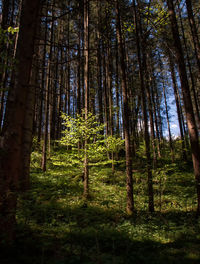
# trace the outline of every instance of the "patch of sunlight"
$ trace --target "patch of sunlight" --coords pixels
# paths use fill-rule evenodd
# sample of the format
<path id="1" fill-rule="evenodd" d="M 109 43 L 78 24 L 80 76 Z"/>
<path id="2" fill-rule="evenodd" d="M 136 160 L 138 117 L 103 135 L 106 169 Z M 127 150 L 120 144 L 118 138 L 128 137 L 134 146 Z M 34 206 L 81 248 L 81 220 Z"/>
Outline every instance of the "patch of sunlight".
<path id="1" fill-rule="evenodd" d="M 55 166 L 66 166 L 66 161 L 55 160 L 51 163 Z"/>
<path id="2" fill-rule="evenodd" d="M 187 258 L 191 260 L 199 260 L 200 258 L 200 253 L 194 252 L 190 252 L 186 255 L 186 259 Z"/>
<path id="3" fill-rule="evenodd" d="M 174 240 L 169 237 L 166 237 L 166 233 L 160 232 L 159 231 L 152 234 L 153 241 L 164 244 L 166 244 L 174 242 Z"/>

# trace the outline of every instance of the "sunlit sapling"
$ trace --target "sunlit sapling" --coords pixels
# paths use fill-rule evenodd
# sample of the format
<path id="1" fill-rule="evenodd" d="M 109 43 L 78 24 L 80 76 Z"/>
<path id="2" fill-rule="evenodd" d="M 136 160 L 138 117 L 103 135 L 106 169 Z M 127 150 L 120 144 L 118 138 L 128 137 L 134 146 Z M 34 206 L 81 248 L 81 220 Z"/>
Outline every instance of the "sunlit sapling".
<path id="1" fill-rule="evenodd" d="M 102 136 L 102 132 L 104 129 L 104 125 L 97 122 L 98 118 L 94 115 L 92 113 L 88 113 L 88 117 L 85 121 L 84 112 L 83 110 L 81 114 L 77 114 L 75 118 L 74 118 L 63 113 L 61 116 L 63 121 L 63 125 L 65 129 L 62 131 L 63 135 L 60 141 L 61 144 L 72 148 L 71 154 L 77 162 L 79 159 L 79 163 L 84 170 L 84 155 L 86 149 L 89 162 L 95 162 L 101 159 L 105 152 L 105 146 L 104 137 Z M 87 138 L 87 147 L 84 146 Z"/>
<path id="2" fill-rule="evenodd" d="M 7 28 L 9 29 L 4 29 L 0 28 L 0 42 L 3 46 L 3 44 L 5 45 L 14 43 L 13 42 L 12 35 L 14 35 L 14 34 L 19 32 L 19 27 L 16 27 L 14 28 L 10 26 L 10 27 Z"/>
<path id="3" fill-rule="evenodd" d="M 120 153 L 119 152 L 124 146 L 124 140 L 120 139 L 122 138 L 118 138 L 115 136 L 109 136 L 105 139 L 106 147 L 108 152 L 111 153 L 112 161 L 112 173 L 114 174 L 115 169 L 114 164 L 115 160 L 114 162 L 114 154 Z"/>
<path id="4" fill-rule="evenodd" d="M 84 170 L 84 159 L 85 149 L 87 149 L 87 154 L 91 167 L 92 163 L 96 163 L 104 158 L 106 153 L 111 153 L 112 157 L 112 170 L 114 173 L 114 154 L 118 153 L 124 146 L 124 140 L 115 136 L 104 137 L 102 133 L 106 125 L 98 123 L 98 117 L 89 112 L 88 117 L 86 122 L 84 115 L 84 110 L 81 114 L 77 114 L 75 118 L 62 113 L 61 118 L 62 116 L 63 123 L 62 123 L 65 128 L 63 131 L 63 136 L 60 141 L 61 144 L 72 148 L 71 154 L 73 162 L 77 164 L 77 159 L 80 165 Z M 87 139 L 87 148 L 85 148 L 85 139 Z"/>

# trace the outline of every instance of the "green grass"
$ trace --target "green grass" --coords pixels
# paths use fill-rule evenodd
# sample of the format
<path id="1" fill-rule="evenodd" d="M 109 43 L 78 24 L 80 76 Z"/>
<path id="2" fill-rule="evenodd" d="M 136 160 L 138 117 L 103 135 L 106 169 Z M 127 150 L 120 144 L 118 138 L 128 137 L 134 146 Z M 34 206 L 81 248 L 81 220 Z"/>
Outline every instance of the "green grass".
<path id="1" fill-rule="evenodd" d="M 81 177 L 81 170 L 77 164 L 68 164 L 66 153 L 58 152 L 52 156 L 46 173 L 40 172 L 37 161 L 38 157 L 35 153 L 32 161 L 31 190 L 19 198 L 17 217 L 17 232 L 16 243 L 12 248 L 6 247 L 1 254 L 1 264 L 76 264 L 80 263 L 87 264 L 139 264 L 146 263 L 150 264 L 191 263 L 200 263 L 200 221 L 195 217 L 196 199 L 196 193 L 194 185 L 194 176 L 189 165 L 182 163 L 170 164 L 165 161 L 164 165 L 160 163 L 157 172 L 154 172 L 154 182 L 156 211 L 153 215 L 147 212 L 148 201 L 146 175 L 142 159 L 134 162 L 134 196 L 136 211 L 132 217 L 125 215 L 126 199 L 126 175 L 123 161 L 118 166 L 114 176 L 111 171 L 110 164 L 102 164 L 94 166 L 90 169 L 90 200 L 84 201 L 82 195 L 83 189 Z"/>

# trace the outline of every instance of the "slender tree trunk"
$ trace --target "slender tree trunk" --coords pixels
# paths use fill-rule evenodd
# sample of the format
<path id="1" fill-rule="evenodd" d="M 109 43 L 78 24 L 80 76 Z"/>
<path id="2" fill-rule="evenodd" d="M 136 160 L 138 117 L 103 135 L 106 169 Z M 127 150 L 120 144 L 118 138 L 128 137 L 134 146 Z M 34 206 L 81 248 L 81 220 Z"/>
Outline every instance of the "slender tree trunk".
<path id="1" fill-rule="evenodd" d="M 119 7 L 119 2 L 120 1 L 116 0 L 116 16 L 117 22 L 116 26 L 118 42 L 119 46 L 120 62 L 121 80 L 122 84 L 123 102 L 123 124 L 125 139 L 126 164 L 126 176 L 127 180 L 126 184 L 127 192 L 127 205 L 126 209 L 128 214 L 132 215 L 134 210 L 133 189 L 132 167 L 132 162 L 131 147 L 129 125 L 129 116 L 130 110 L 129 112 L 128 91 L 127 82 L 126 71 L 125 56 L 122 37 L 121 22 Z"/>
<path id="2" fill-rule="evenodd" d="M 187 157 L 185 149 L 185 143 L 184 138 L 183 125 L 181 116 L 181 112 L 180 107 L 181 107 L 179 103 L 178 94 L 178 89 L 177 85 L 175 72 L 174 67 L 174 65 L 171 54 L 169 52 L 169 57 L 170 69 L 172 80 L 174 92 L 175 99 L 176 103 L 177 113 L 179 125 L 181 139 L 182 149 L 182 156 L 183 160 L 187 161 Z"/>
<path id="3" fill-rule="evenodd" d="M 46 19 L 45 23 L 45 27 L 44 42 L 43 56 L 42 69 L 42 81 L 40 89 L 40 102 L 39 115 L 38 122 L 39 124 L 38 129 L 38 133 L 37 142 L 40 143 L 41 141 L 42 134 L 42 130 L 43 112 L 44 100 L 45 94 L 44 96 L 45 88 L 45 75 L 46 59 L 47 41 L 47 33 L 48 27 L 47 18 Z M 46 18 L 47 16 L 48 14 L 48 5 L 47 3 L 46 9 Z"/>
<path id="4" fill-rule="evenodd" d="M 180 7 L 178 10 L 179 12 L 179 17 L 181 29 L 183 41 L 186 55 L 188 68 L 189 72 L 189 74 L 191 82 L 191 92 L 193 96 L 193 101 L 192 101 L 195 111 L 195 115 L 197 123 L 197 126 L 200 130 L 200 115 L 198 103 L 198 99 L 195 87 L 195 82 L 192 70 L 192 67 L 190 61 L 188 49 L 185 35 L 183 23 L 181 15 Z M 200 57 L 200 52 L 199 55 Z M 200 71 L 199 72 L 200 74 Z"/>
<path id="5" fill-rule="evenodd" d="M 103 80 L 104 86 L 104 94 L 103 92 L 104 98 L 104 115 L 105 121 L 104 121 L 106 125 L 106 134 L 108 137 L 109 133 L 109 121 L 108 104 L 108 95 L 107 78 L 106 61 L 106 52 L 104 47 L 103 49 L 104 56 L 103 59 L 103 68 L 104 82 Z"/>
<path id="6" fill-rule="evenodd" d="M 62 121 L 61 118 L 61 113 L 63 110 L 63 104 L 64 106 L 63 99 L 63 71 L 62 66 L 60 66 L 61 70 L 60 68 L 59 76 L 59 78 L 60 76 L 58 85 L 59 87 L 59 97 L 58 114 L 58 118 L 57 131 L 56 135 L 57 133 L 57 139 L 60 139 L 61 137 L 61 125 Z M 63 52 L 61 48 L 60 55 L 62 59 L 63 57 Z"/>
<path id="7" fill-rule="evenodd" d="M 149 114 L 150 124 L 151 137 L 153 152 L 153 167 L 156 168 L 157 166 L 157 156 L 156 152 L 155 137 L 154 123 L 153 112 L 152 100 L 151 96 L 150 87 L 150 80 L 148 66 L 146 62 L 146 69 L 145 73 L 146 77 L 146 90 L 148 105 Z M 148 57 L 148 54 L 147 55 Z"/>
<path id="8" fill-rule="evenodd" d="M 71 59 L 70 52 L 70 23 L 69 16 L 68 14 L 67 29 L 67 39 L 68 43 L 67 52 L 67 61 L 68 59 L 67 66 L 67 113 L 70 117 L 71 113 L 71 106 L 70 102 L 71 96 L 71 74 L 70 59 Z"/>
<path id="9" fill-rule="evenodd" d="M 144 73 L 146 69 L 146 54 L 144 42 L 142 47 L 143 55 L 143 60 L 142 62 L 141 53 L 141 47 L 139 41 L 141 37 L 142 30 L 140 21 L 138 24 L 137 10 L 135 4 L 135 0 L 133 2 L 134 13 L 134 17 L 136 30 L 136 37 L 137 53 L 139 66 L 140 80 L 141 89 L 142 103 L 143 114 L 144 126 L 144 130 L 145 146 L 147 162 L 148 185 L 149 208 L 149 212 L 154 212 L 154 204 L 153 185 L 152 172 L 151 165 L 150 144 L 150 139 L 148 129 L 148 123 L 147 110 L 146 103 L 145 88 Z"/>
<path id="10" fill-rule="evenodd" d="M 2 75 L 1 77 L 0 75 L 0 79 L 2 76 L 2 87 L 0 84 L 0 89 L 3 89 L 0 92 L 1 94 L 0 99 L 1 97 L 0 106 L 0 134 L 1 132 L 1 127 L 3 127 L 3 117 L 5 109 L 6 97 L 6 86 L 8 74 L 8 71 L 5 69 Z M 6 60 L 6 65 L 8 62 L 8 60 Z"/>
<path id="11" fill-rule="evenodd" d="M 49 121 L 50 121 L 51 127 L 50 132 L 51 130 L 51 139 L 53 140 L 57 139 L 58 134 L 56 129 L 58 126 L 58 122 L 59 122 L 58 118 L 57 109 L 58 98 L 57 93 L 57 87 L 58 69 L 58 48 L 54 47 L 53 52 L 54 56 L 53 60 L 57 62 L 56 63 L 54 67 L 54 72 L 52 73 L 54 76 L 54 81 L 52 81 L 53 85 L 52 89 L 51 87 L 52 92 L 51 105 L 51 117 Z"/>
<path id="12" fill-rule="evenodd" d="M 163 68 L 162 61 L 160 57 L 160 54 L 159 56 L 159 63 L 161 74 L 161 80 L 163 91 L 164 100 L 165 108 L 167 123 L 169 139 L 169 144 L 171 155 L 172 162 L 174 162 L 175 159 L 174 154 L 174 150 L 171 131 L 170 125 L 169 114 L 167 101 L 166 92 L 164 76 L 165 73 L 163 71 L 164 69 Z"/>
<path id="13" fill-rule="evenodd" d="M 53 33 L 54 27 L 53 22 L 51 22 L 50 29 L 50 42 L 51 44 L 50 48 L 48 61 L 47 66 L 46 76 L 45 93 L 45 106 L 44 113 L 45 117 L 44 122 L 44 134 L 43 138 L 44 142 L 43 143 L 42 158 L 42 162 L 41 166 L 44 173 L 46 170 L 47 151 L 48 139 L 49 123 L 49 110 L 50 92 L 50 78 L 51 70 L 52 52 Z"/>
<path id="14" fill-rule="evenodd" d="M 98 100 L 99 116 L 99 121 L 102 125 L 103 123 L 103 98 L 102 91 L 103 93 L 102 88 L 102 64 L 101 47 L 100 38 L 100 34 L 98 31 L 97 36 L 98 45 L 97 56 L 98 73 Z"/>
<path id="15" fill-rule="evenodd" d="M 77 113 L 80 114 L 81 114 L 81 32 L 79 32 L 78 39 L 79 37 L 78 41 L 79 45 L 78 46 L 78 55 L 77 72 Z M 79 15 L 79 25 L 81 28 L 81 18 Z M 79 7 L 81 7 L 81 5 L 79 2 Z"/>
<path id="16" fill-rule="evenodd" d="M 89 2 L 88 0 L 84 0 L 84 78 L 85 98 L 85 122 L 87 123 L 88 116 L 89 110 Z M 84 197 L 87 199 L 89 195 L 89 175 L 88 156 L 88 152 L 87 154 L 88 148 L 88 139 L 86 134 L 85 141 L 85 147 L 84 166 Z"/>
<path id="17" fill-rule="evenodd" d="M 116 76 L 115 80 L 116 84 L 116 132 L 117 136 L 120 136 L 120 102 L 119 85 L 119 69 L 118 64 L 119 66 L 118 48 L 118 41 L 116 37 L 116 63 L 115 61 L 116 65 Z"/>
<path id="18" fill-rule="evenodd" d="M 173 163 L 175 159 L 174 154 L 174 150 L 172 138 L 170 124 L 169 118 L 168 107 L 167 101 L 166 94 L 165 84 L 163 83 L 163 91 L 165 106 L 166 115 L 167 121 L 168 131 L 169 139 L 170 149 L 172 161 Z M 164 82 L 164 80 L 162 81 Z"/>
<path id="19" fill-rule="evenodd" d="M 161 158 L 160 143 L 160 137 L 158 121 L 156 105 L 155 100 L 155 95 L 156 83 L 154 79 L 153 72 L 151 69 L 152 80 L 151 83 L 152 85 L 151 94 L 153 109 L 153 113 L 155 124 L 156 139 L 157 153 L 159 158 Z M 159 107 L 158 105 L 157 107 Z"/>
<path id="20" fill-rule="evenodd" d="M 42 157 L 41 167 L 43 172 L 47 171 L 46 170 L 47 151 L 48 138 L 48 134 L 49 118 L 49 101 L 50 81 L 50 61 L 48 61 L 47 70 L 46 82 L 45 89 L 46 89 L 45 94 L 45 99 L 44 116 L 44 127 L 43 140 Z"/>

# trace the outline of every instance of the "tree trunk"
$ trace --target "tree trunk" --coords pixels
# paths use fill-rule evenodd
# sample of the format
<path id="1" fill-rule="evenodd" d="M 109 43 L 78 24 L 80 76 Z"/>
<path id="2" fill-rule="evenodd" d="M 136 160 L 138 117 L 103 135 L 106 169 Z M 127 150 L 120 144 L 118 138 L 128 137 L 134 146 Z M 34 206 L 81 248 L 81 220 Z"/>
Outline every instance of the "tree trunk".
<path id="1" fill-rule="evenodd" d="M 148 184 L 148 188 L 149 206 L 149 210 L 150 212 L 154 212 L 154 200 L 153 187 L 152 170 L 151 165 L 150 144 L 150 139 L 148 129 L 148 125 L 147 108 L 146 103 L 145 88 L 144 73 L 147 69 L 146 68 L 146 58 L 145 43 L 143 43 L 142 47 L 143 55 L 143 59 L 142 61 L 141 54 L 141 45 L 139 41 L 141 37 L 142 33 L 141 22 L 138 23 L 137 11 L 135 3 L 135 0 L 133 2 L 135 26 L 136 28 L 136 38 L 137 52 L 139 68 L 140 78 L 141 93 L 142 101 L 143 118 L 144 122 L 144 129 L 145 147 L 147 162 L 147 166 Z M 146 78 L 147 79 L 147 75 Z"/>
<path id="2" fill-rule="evenodd" d="M 126 184 L 127 192 L 127 205 L 126 209 L 128 214 L 132 215 L 134 210 L 133 189 L 132 169 L 132 165 L 131 144 L 130 138 L 129 123 L 129 117 L 130 109 L 129 111 L 128 92 L 126 73 L 126 69 L 125 58 L 123 43 L 122 37 L 121 22 L 119 6 L 119 2 L 120 1 L 116 0 L 116 18 L 117 22 L 116 26 L 118 42 L 119 46 L 118 45 L 120 57 L 120 66 L 122 86 L 123 102 L 123 124 L 125 140 L 126 163 L 126 176 L 127 180 Z"/>
<path id="3" fill-rule="evenodd" d="M 17 46 L 16 59 L 17 63 L 15 69 L 15 82 L 9 95 L 6 111 L 6 125 L 4 131 L 1 147 L 0 166 L 0 173 L 1 177 L 0 182 L 0 234 L 1 238 L 12 243 L 14 241 L 15 231 L 15 218 L 17 198 L 17 194 L 19 190 L 20 182 L 19 183 L 20 175 L 20 164 L 22 160 L 22 141 L 24 136 L 23 132 L 23 128 L 26 124 L 25 123 L 26 104 L 29 92 L 30 77 L 32 64 L 32 60 L 34 49 L 34 40 L 37 22 L 36 24 L 38 14 L 40 1 L 24 0 L 22 3 L 22 9 L 21 13 L 19 37 Z"/>
<path id="4" fill-rule="evenodd" d="M 161 158 L 160 143 L 160 136 L 158 122 L 158 116 L 157 118 L 158 113 L 156 113 L 160 110 L 157 111 L 156 107 L 155 98 L 155 91 L 157 87 L 155 86 L 157 85 L 154 78 L 155 78 L 153 74 L 155 72 L 152 69 L 154 67 L 149 67 L 151 68 L 151 74 L 152 78 L 151 83 L 152 87 L 151 92 L 152 103 L 153 109 L 153 113 L 155 124 L 156 139 L 157 153 L 158 157 Z M 157 105 L 157 108 L 159 108 L 159 105 Z"/>
<path id="5" fill-rule="evenodd" d="M 177 63 L 179 68 L 179 72 L 183 97 L 184 105 L 185 109 L 186 117 L 190 139 L 192 155 L 193 164 L 195 177 L 196 181 L 197 195 L 198 206 L 197 204 L 197 213 L 199 216 L 200 212 L 200 150 L 198 138 L 198 134 L 196 125 L 195 120 L 192 104 L 187 76 L 186 68 L 184 58 L 182 47 L 179 35 L 178 27 L 174 7 L 174 5 L 172 0 L 167 0 L 168 9 L 169 13 L 169 17 L 171 22 L 171 28 L 173 36 L 174 41 L 174 45 L 176 53 Z"/>
<path id="6" fill-rule="evenodd" d="M 46 82 L 44 87 L 45 89 L 45 100 L 44 119 L 44 131 L 43 138 L 44 142 L 43 143 L 42 158 L 42 162 L 41 166 L 44 173 L 46 170 L 47 151 L 48 138 L 49 124 L 49 110 L 50 92 L 50 80 L 51 70 L 52 52 L 52 46 L 53 34 L 54 26 L 53 22 L 51 22 L 50 29 L 50 43 L 51 43 L 48 60 L 46 74 Z"/>
<path id="7" fill-rule="evenodd" d="M 197 64 L 199 72 L 200 75 L 200 43 L 199 41 L 197 29 L 193 13 L 192 6 L 192 1 L 190 0 L 186 0 L 186 4 L 188 16 L 188 18 L 190 26 L 193 39 L 194 46 L 196 59 L 197 60 Z"/>
<path id="8" fill-rule="evenodd" d="M 85 98 L 85 121 L 87 125 L 88 114 L 89 112 L 89 4 L 88 0 L 84 0 L 84 78 Z M 84 198 L 86 198 L 87 199 L 89 195 L 89 175 L 88 156 L 87 150 L 88 148 L 88 139 L 86 134 L 85 141 L 85 147 L 84 166 L 84 194 L 83 192 Z"/>
<path id="9" fill-rule="evenodd" d="M 150 125 L 151 137 L 153 152 L 153 167 L 156 168 L 157 166 L 157 156 L 156 152 L 155 137 L 154 123 L 153 112 L 152 100 L 151 96 L 150 87 L 150 81 L 149 72 L 148 68 L 149 68 L 147 63 L 145 63 L 146 65 L 146 69 L 145 73 L 146 77 L 146 90 L 148 106 L 149 113 Z M 148 54 L 147 55 L 148 57 Z"/>
<path id="10" fill-rule="evenodd" d="M 190 78 L 191 82 L 191 92 L 193 96 L 193 101 L 192 101 L 195 111 L 195 115 L 197 123 L 197 126 L 200 131 L 200 115 L 198 103 L 198 99 L 196 91 L 195 82 L 192 70 L 191 62 L 190 61 L 188 49 L 186 39 L 183 25 L 183 21 L 182 20 L 180 8 L 178 9 L 179 13 L 180 23 L 182 35 L 184 45 L 186 56 L 187 62 L 189 73 Z M 200 57 L 200 54 L 199 55 Z M 200 71 L 199 72 L 200 74 Z"/>
<path id="11" fill-rule="evenodd" d="M 178 90 L 177 92 L 178 87 L 177 86 L 176 77 L 174 69 L 174 65 L 171 54 L 169 52 L 169 60 L 171 76 L 173 85 L 175 99 L 176 103 L 177 113 L 179 125 L 181 139 L 182 149 L 182 158 L 185 162 L 187 159 L 187 157 L 185 149 L 184 133 L 183 130 L 183 120 L 182 120 L 180 107 L 181 107 L 179 103 L 178 94 Z"/>
<path id="12" fill-rule="evenodd" d="M 36 88 L 39 71 L 38 73 L 38 66 L 37 59 L 39 51 L 39 45 L 35 45 L 35 50 L 33 58 L 33 62 L 31 74 L 30 79 L 29 92 L 27 96 L 26 108 L 25 112 L 26 112 L 24 121 L 23 132 L 22 146 L 21 155 L 21 160 L 20 183 L 20 189 L 21 191 L 25 191 L 29 189 L 30 187 L 30 176 L 29 178 L 30 170 L 30 164 L 31 152 L 33 133 L 33 123 L 34 117 Z M 36 30 L 36 34 L 39 35 L 40 31 L 40 16 L 38 16 L 37 19 Z M 38 44 L 38 42 L 35 37 L 35 44 Z M 41 12 L 41 7 L 39 10 L 39 15 Z"/>

